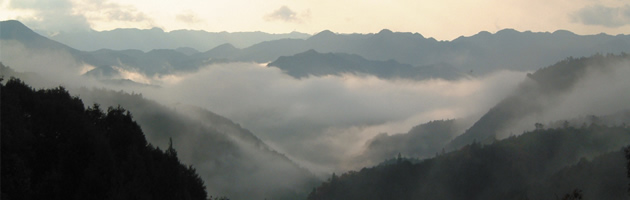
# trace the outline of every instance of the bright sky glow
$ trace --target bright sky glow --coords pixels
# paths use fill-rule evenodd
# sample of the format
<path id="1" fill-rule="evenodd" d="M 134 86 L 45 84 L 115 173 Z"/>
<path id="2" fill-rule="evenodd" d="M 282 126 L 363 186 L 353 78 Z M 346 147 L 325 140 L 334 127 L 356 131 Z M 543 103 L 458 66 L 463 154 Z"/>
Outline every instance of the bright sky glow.
<path id="1" fill-rule="evenodd" d="M 217 0 L 207 1 L 185 0 L 168 0 L 162 1 L 136 0 L 130 1 L 114 0 L 0 0 L 0 20 L 16 19 L 35 29 L 50 31 L 67 31 L 91 28 L 97 30 L 109 30 L 117 28 L 147 28 L 158 27 L 168 31 L 178 29 L 198 29 L 213 32 L 226 31 L 230 32 L 249 31 L 260 31 L 274 33 L 283 33 L 295 31 L 313 34 L 327 29 L 339 33 L 374 33 L 384 29 L 403 32 L 418 32 L 427 37 L 433 37 L 439 40 L 451 40 L 462 35 L 468 36 L 483 31 L 495 32 L 505 28 L 512 28 L 520 31 L 551 32 L 561 29 L 567 30 L 580 34 L 592 34 L 605 33 L 613 35 L 630 33 L 630 2 L 626 0 L 390 0 L 317 0 Z"/>

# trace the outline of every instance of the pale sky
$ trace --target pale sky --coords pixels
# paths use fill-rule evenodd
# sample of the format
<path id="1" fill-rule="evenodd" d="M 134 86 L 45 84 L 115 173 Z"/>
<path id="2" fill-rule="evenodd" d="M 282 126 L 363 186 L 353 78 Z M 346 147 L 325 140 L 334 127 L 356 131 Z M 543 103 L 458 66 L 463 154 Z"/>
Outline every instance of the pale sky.
<path id="1" fill-rule="evenodd" d="M 167 31 L 179 29 L 193 29 L 213 32 L 226 31 L 230 32 L 251 31 L 260 31 L 272 33 L 284 33 L 295 31 L 312 34 L 325 30 L 341 33 L 374 33 L 384 29 L 401 32 L 414 32 L 441 40 L 452 40 L 461 35 L 468 36 L 483 31 L 495 32 L 502 29 L 511 28 L 521 31 L 550 32 L 561 29 L 571 31 L 578 34 L 630 34 L 630 0 L 386 0 L 213 0 L 209 1 L 197 0 L 135 0 L 131 1 L 115 0 L 0 0 L 0 20 L 16 19 L 21 21 L 31 28 L 52 32 L 93 29 L 98 30 L 109 30 L 117 28 L 147 28 L 158 27 Z"/>

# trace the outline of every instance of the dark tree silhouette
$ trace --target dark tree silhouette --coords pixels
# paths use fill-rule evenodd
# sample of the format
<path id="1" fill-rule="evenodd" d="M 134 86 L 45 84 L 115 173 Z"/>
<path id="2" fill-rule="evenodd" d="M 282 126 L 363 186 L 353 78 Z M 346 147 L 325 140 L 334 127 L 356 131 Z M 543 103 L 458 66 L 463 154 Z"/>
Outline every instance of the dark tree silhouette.
<path id="1" fill-rule="evenodd" d="M 204 184 L 192 166 L 184 166 L 178 160 L 176 151 L 170 145 L 166 152 L 154 147 L 147 142 L 141 129 L 133 120 L 131 113 L 120 107 L 110 108 L 104 113 L 98 104 L 86 109 L 79 98 L 71 96 L 63 87 L 35 91 L 20 80 L 11 78 L 4 84 L 0 84 L 1 100 L 0 125 L 2 155 L 1 194 L 2 199 L 163 199 L 193 199 L 206 200 L 207 196 Z"/>
<path id="2" fill-rule="evenodd" d="M 627 177 L 630 178 L 630 146 L 629 146 L 625 148 L 624 149 L 625 157 L 627 161 L 626 160 Z M 630 182 L 628 185 L 628 191 L 630 194 Z M 625 125 L 624 126 L 625 128 Z"/>
<path id="3" fill-rule="evenodd" d="M 583 198 L 582 191 L 578 189 L 575 189 L 572 193 L 566 194 L 563 196 L 562 200 L 581 200 Z"/>

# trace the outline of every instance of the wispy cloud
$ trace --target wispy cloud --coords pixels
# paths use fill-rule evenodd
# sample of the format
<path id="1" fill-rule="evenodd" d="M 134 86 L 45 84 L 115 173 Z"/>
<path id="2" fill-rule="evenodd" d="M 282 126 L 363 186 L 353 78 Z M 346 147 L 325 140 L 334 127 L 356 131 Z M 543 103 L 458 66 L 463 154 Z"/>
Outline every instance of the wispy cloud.
<path id="1" fill-rule="evenodd" d="M 75 12 L 73 3 L 68 0 L 34 0 L 16 1 L 14 0 L 9 2 L 8 7 L 10 9 L 15 9 L 29 11 L 33 15 L 18 17 L 18 20 L 36 29 L 45 30 L 53 32 L 64 31 L 80 31 L 89 30 L 90 26 L 85 16 Z"/>
<path id="2" fill-rule="evenodd" d="M 13 9 L 27 11 L 33 14 L 17 17 L 21 21 L 34 29 L 45 30 L 50 32 L 69 31 L 85 31 L 90 29 L 92 24 L 100 22 L 116 22 L 140 24 L 146 26 L 155 26 L 154 20 L 143 12 L 139 11 L 136 7 L 129 5 L 124 5 L 108 1 L 93 0 L 83 1 L 59 0 L 32 0 L 16 1 L 9 1 L 8 8 Z"/>
<path id="3" fill-rule="evenodd" d="M 145 13 L 139 10 L 135 7 L 131 5 L 125 5 L 108 1 L 92 0 L 88 1 L 81 1 L 76 3 L 74 7 L 76 11 L 86 17 L 90 21 L 101 21 L 131 23 L 138 23 L 151 26 L 155 26 L 154 20 Z"/>
<path id="4" fill-rule="evenodd" d="M 309 18 L 310 16 L 310 11 L 307 11 L 301 14 L 298 13 L 290 9 L 289 7 L 285 6 L 281 6 L 280 8 L 265 16 L 264 15 L 264 19 L 267 21 L 280 21 L 289 22 L 300 23 Z"/>
<path id="5" fill-rule="evenodd" d="M 630 5 L 626 5 L 618 7 L 609 7 L 601 5 L 592 5 L 583 8 L 576 12 L 572 16 L 573 22 L 581 23 L 587 25 L 596 25 L 608 27 L 613 28 L 628 25 L 630 25 Z"/>
<path id="6" fill-rule="evenodd" d="M 190 24 L 194 24 L 203 22 L 204 20 L 191 10 L 185 10 L 187 11 L 182 11 L 180 14 L 176 15 L 176 20 Z"/>

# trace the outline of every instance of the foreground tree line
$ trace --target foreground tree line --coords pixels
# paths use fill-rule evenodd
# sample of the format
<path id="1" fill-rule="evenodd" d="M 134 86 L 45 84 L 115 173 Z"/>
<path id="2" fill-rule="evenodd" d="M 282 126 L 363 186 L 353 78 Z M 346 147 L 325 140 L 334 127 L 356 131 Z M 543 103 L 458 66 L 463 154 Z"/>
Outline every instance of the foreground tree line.
<path id="1" fill-rule="evenodd" d="M 194 167 L 181 164 L 171 144 L 165 151 L 153 146 L 147 142 L 141 129 L 132 118 L 131 113 L 120 107 L 115 108 L 111 107 L 104 111 L 97 105 L 86 108 L 80 99 L 72 96 L 62 87 L 51 89 L 36 90 L 17 79 L 12 78 L 4 84 L 0 84 L 1 100 L 1 167 L 2 199 L 183 199 L 208 199 L 204 183 L 197 174 Z"/>

